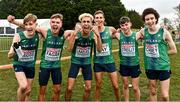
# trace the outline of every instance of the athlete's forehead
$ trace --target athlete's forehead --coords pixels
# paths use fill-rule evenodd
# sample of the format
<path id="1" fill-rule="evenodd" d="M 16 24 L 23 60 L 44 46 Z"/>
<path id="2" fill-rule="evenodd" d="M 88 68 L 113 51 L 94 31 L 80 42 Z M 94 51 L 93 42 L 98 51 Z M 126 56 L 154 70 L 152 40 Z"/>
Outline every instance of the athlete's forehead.
<path id="1" fill-rule="evenodd" d="M 99 14 L 95 14 L 95 17 L 103 17 L 105 16 L 101 13 L 97 13 Z"/>
<path id="2" fill-rule="evenodd" d="M 57 22 L 61 22 L 61 19 L 59 18 L 54 18 L 50 19 L 51 23 L 53 21 Z"/>

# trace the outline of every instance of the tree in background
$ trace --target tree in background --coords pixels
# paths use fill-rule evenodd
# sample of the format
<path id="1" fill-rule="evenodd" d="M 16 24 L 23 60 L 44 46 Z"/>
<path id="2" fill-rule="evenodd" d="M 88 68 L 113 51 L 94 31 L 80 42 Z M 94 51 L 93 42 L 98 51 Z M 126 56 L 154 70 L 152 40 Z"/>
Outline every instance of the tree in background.
<path id="1" fill-rule="evenodd" d="M 130 19 L 131 17 L 133 23 L 133 27 L 138 28 L 139 28 L 143 25 L 141 23 L 142 21 L 139 15 L 136 11 L 127 11 L 124 6 L 121 2 L 120 0 L 1 0 L 0 3 L 0 11 L 1 19 L 6 19 L 6 17 L 10 14 L 16 16 L 16 18 L 21 18 L 21 19 L 28 13 L 32 13 L 38 16 L 39 19 L 45 19 L 50 18 L 51 15 L 55 13 L 62 13 L 64 17 L 64 25 L 63 25 L 65 29 L 72 29 L 77 21 L 78 21 L 78 17 L 80 14 L 85 12 L 93 14 L 97 10 L 102 10 L 104 11 L 107 25 L 113 26 L 116 28 L 120 27 L 119 26 L 118 22 L 121 16 L 130 16 Z"/>

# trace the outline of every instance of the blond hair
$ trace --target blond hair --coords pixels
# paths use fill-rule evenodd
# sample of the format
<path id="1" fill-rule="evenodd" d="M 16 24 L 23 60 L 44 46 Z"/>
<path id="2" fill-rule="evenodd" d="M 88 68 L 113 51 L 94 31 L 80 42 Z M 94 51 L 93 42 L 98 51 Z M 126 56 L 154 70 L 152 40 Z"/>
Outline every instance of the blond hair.
<path id="1" fill-rule="evenodd" d="M 84 13 L 79 16 L 79 21 L 82 21 L 82 18 L 85 17 L 90 17 L 93 22 L 94 18 L 90 13 Z"/>
<path id="2" fill-rule="evenodd" d="M 53 14 L 50 18 L 50 19 L 57 18 L 61 19 L 62 22 L 63 18 L 63 15 L 59 13 L 55 13 L 57 14 Z"/>
<path id="3" fill-rule="evenodd" d="M 25 24 L 27 22 L 31 21 L 36 22 L 37 20 L 37 16 L 31 13 L 29 13 L 24 17 L 23 24 Z"/>

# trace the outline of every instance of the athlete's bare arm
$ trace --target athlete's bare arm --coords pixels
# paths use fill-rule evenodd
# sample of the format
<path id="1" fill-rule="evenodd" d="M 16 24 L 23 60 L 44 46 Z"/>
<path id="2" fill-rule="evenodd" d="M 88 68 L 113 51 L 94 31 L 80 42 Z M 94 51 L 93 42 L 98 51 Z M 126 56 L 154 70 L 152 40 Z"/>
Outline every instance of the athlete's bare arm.
<path id="1" fill-rule="evenodd" d="M 15 16 L 9 15 L 7 18 L 8 22 L 9 22 L 18 26 L 22 28 L 25 28 L 24 24 L 22 22 L 15 20 Z M 38 34 L 43 34 L 41 36 L 44 38 L 46 38 L 48 28 L 38 27 L 36 27 L 36 31 L 40 33 Z"/>
<path id="2" fill-rule="evenodd" d="M 92 30 L 94 33 L 94 38 L 96 46 L 98 52 L 101 52 L 102 50 L 102 43 L 100 35 L 98 30 L 98 26 L 93 26 Z"/>
<path id="3" fill-rule="evenodd" d="M 113 38 L 116 38 L 116 35 L 117 31 L 114 27 L 110 26 L 109 28 L 110 32 L 110 36 Z"/>
<path id="4" fill-rule="evenodd" d="M 14 50 L 13 45 L 15 42 L 19 42 L 20 40 L 19 34 L 15 34 L 13 38 L 12 44 L 8 53 L 8 57 L 9 59 L 13 58 L 14 54 L 15 54 Z"/>
<path id="5" fill-rule="evenodd" d="M 143 28 L 138 32 L 136 34 L 136 40 L 138 40 L 143 39 L 144 33 L 144 28 Z"/>
<path id="6" fill-rule="evenodd" d="M 177 52 L 176 46 L 169 31 L 168 32 L 165 28 L 165 39 L 167 42 L 169 46 L 168 54 L 176 54 Z"/>

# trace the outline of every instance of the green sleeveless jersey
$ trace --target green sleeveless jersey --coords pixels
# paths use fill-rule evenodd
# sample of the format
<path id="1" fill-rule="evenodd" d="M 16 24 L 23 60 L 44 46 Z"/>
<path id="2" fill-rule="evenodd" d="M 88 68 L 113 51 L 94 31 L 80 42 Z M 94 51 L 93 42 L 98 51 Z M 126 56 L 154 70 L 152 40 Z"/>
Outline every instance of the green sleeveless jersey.
<path id="1" fill-rule="evenodd" d="M 169 70 L 170 68 L 170 63 L 167 51 L 168 51 L 168 47 L 166 42 L 164 40 L 164 29 L 162 28 L 160 28 L 158 32 L 155 34 L 151 34 L 149 33 L 147 27 L 144 31 L 144 57 L 145 69 L 158 70 Z"/>
<path id="2" fill-rule="evenodd" d="M 53 34 L 50 29 L 48 29 L 46 38 L 43 42 L 43 46 L 42 51 L 41 60 L 40 67 L 43 68 L 60 68 L 60 64 L 61 60 L 60 62 L 61 54 L 63 49 L 63 45 L 65 40 L 64 36 L 53 36 Z"/>
<path id="3" fill-rule="evenodd" d="M 96 45 L 94 48 L 94 63 L 106 64 L 110 63 L 114 63 L 114 59 L 112 53 L 112 37 L 110 35 L 109 27 L 105 26 L 105 27 L 104 31 L 100 33 L 100 35 L 102 43 L 102 51 L 100 52 L 99 53 L 96 49 Z"/>
<path id="4" fill-rule="evenodd" d="M 75 41 L 74 46 L 72 52 L 71 59 L 71 63 L 78 64 L 91 64 L 92 54 L 92 50 L 94 43 L 94 33 L 92 32 L 91 31 L 90 36 L 86 37 L 82 37 L 82 33 L 80 32 L 78 32 L 77 35 L 77 39 Z"/>
<path id="5" fill-rule="evenodd" d="M 20 32 L 19 34 L 20 40 L 19 44 L 20 44 L 22 51 L 24 55 L 23 54 L 22 58 L 18 58 L 18 55 L 17 54 L 14 56 L 13 65 L 19 65 L 27 67 L 35 67 L 35 63 L 36 59 L 38 46 L 39 40 L 39 38 L 38 33 L 34 33 L 36 34 L 31 38 L 26 38 L 26 37 L 24 33 L 25 32 Z"/>
<path id="6" fill-rule="evenodd" d="M 136 40 L 136 33 L 134 32 L 129 36 L 125 36 L 123 32 L 120 33 L 119 48 L 120 64 L 130 66 L 135 66 L 139 64 L 139 57 L 138 48 L 138 44 Z"/>

